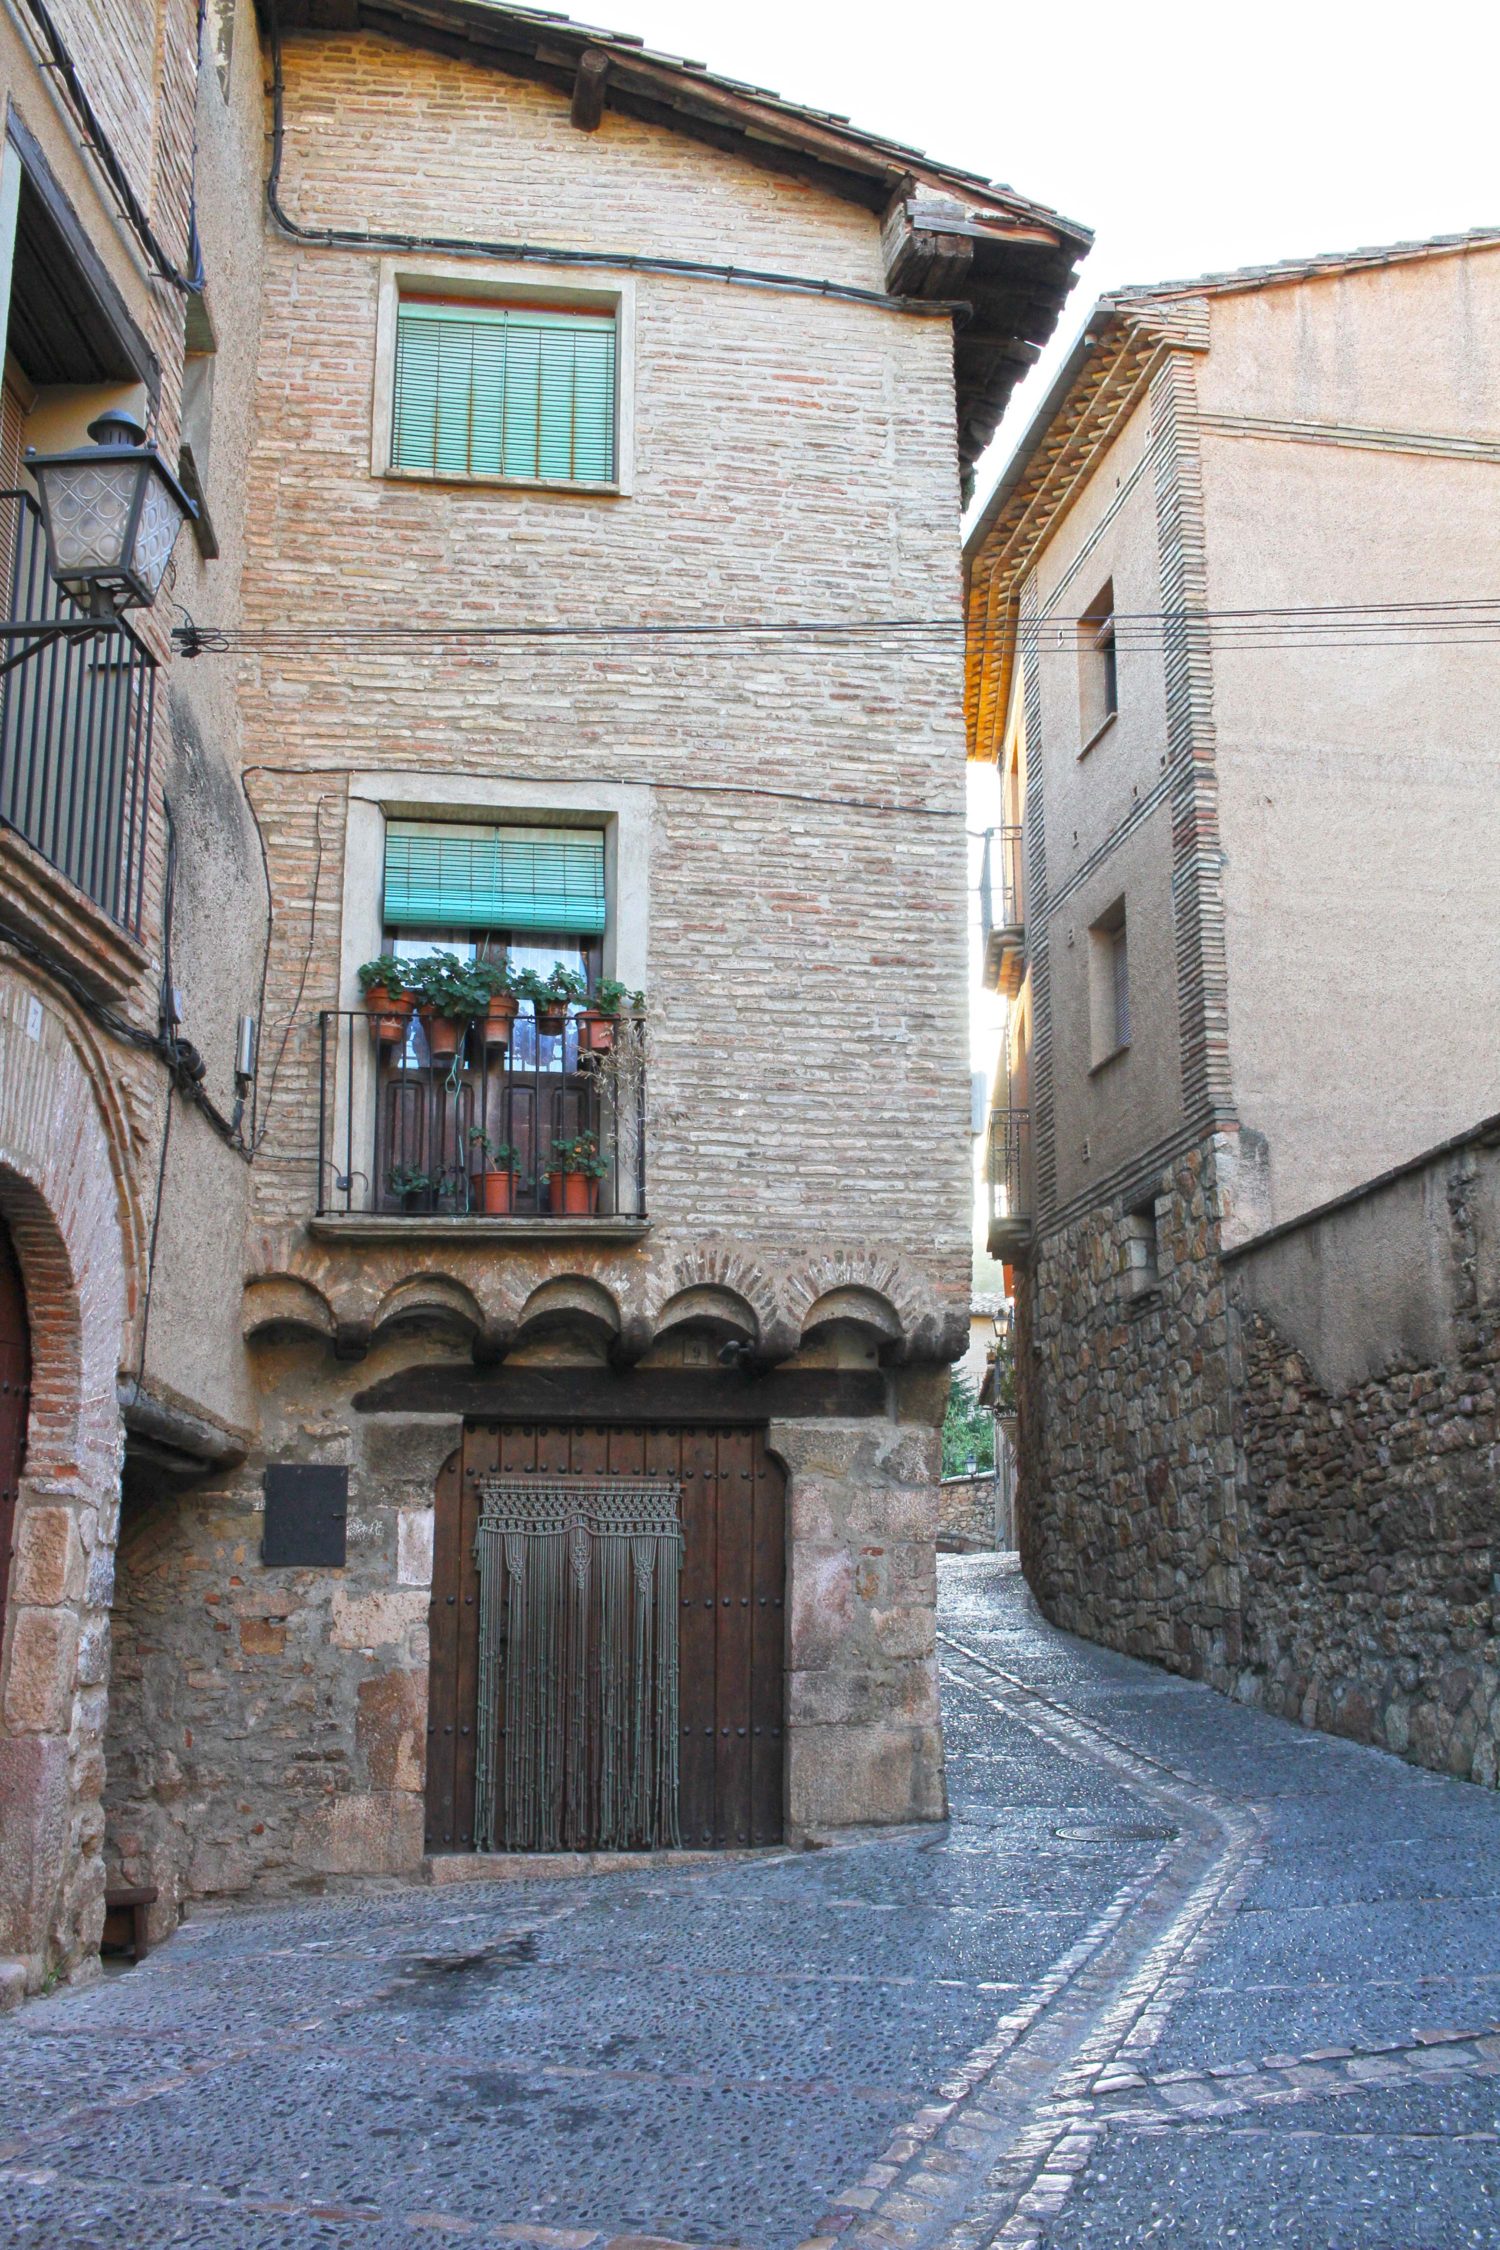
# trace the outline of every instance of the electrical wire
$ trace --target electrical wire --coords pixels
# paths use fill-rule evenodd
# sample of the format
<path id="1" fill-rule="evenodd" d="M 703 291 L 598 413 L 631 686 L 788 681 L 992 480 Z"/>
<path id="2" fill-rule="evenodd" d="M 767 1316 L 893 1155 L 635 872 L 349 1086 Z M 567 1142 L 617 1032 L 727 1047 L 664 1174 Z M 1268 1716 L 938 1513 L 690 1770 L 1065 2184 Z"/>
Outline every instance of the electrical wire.
<path id="1" fill-rule="evenodd" d="M 285 95 L 280 24 L 275 0 L 265 0 L 272 68 L 272 157 L 267 183 L 267 208 L 276 227 L 291 240 L 320 247 L 460 256 L 588 269 L 652 273 L 832 299 L 922 318 L 964 322 L 973 314 L 968 302 L 898 296 L 823 278 L 695 260 L 615 252 L 589 251 L 536 243 L 410 234 L 394 231 L 304 226 L 288 214 L 279 197 L 285 141 Z"/>
<path id="2" fill-rule="evenodd" d="M 126 221 L 154 267 L 158 277 L 188 296 L 201 294 L 206 281 L 194 213 L 190 212 L 190 253 L 194 270 L 184 275 L 162 245 L 91 102 L 73 60 L 43 0 L 21 0 L 34 25 L 46 59 L 44 65 L 60 78 L 83 132 L 85 144 L 109 186 Z M 198 1 L 198 34 L 200 55 L 204 13 L 203 0 Z"/>
<path id="3" fill-rule="evenodd" d="M 1098 616 L 1056 616 L 965 625 L 961 618 L 896 616 L 845 619 L 681 620 L 576 624 L 461 621 L 435 626 L 336 619 L 261 626 L 201 626 L 191 620 L 173 631 L 174 644 L 184 657 L 269 650 L 314 651 L 339 645 L 446 646 L 454 643 L 602 646 L 686 643 L 706 649 L 758 642 L 851 645 L 866 648 L 970 649 L 1023 638 L 1044 655 L 1059 643 L 1073 655 L 1079 631 L 1098 631 Z M 1120 612 L 1111 619 L 1115 649 L 1156 648 L 1169 636 L 1201 629 L 1220 647 L 1487 645 L 1500 637 L 1500 596 L 1446 601 Z"/>

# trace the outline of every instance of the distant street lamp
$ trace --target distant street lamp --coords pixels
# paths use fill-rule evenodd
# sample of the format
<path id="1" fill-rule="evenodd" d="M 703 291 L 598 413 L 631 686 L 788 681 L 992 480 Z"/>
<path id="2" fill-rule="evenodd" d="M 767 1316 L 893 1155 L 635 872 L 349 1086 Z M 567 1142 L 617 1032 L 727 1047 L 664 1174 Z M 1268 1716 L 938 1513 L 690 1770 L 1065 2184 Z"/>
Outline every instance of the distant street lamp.
<path id="1" fill-rule="evenodd" d="M 184 520 L 196 518 L 197 509 L 129 414 L 110 409 L 88 425 L 94 444 L 44 456 L 28 448 L 24 463 L 36 481 L 46 537 L 49 570 L 58 585 L 97 620 L 108 621 L 128 609 L 152 606 Z"/>

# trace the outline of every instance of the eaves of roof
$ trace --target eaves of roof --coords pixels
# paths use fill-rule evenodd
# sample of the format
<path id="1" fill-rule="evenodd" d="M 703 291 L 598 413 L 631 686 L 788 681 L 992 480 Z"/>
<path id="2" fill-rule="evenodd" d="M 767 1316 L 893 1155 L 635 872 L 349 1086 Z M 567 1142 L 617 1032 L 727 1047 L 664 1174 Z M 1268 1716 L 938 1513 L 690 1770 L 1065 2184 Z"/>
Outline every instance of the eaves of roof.
<path id="1" fill-rule="evenodd" d="M 549 85 L 572 100 L 575 123 L 608 108 L 729 151 L 760 166 L 804 179 L 882 216 L 889 291 L 954 303 L 960 461 L 967 473 L 992 436 L 1015 385 L 1050 336 L 1091 236 L 1088 230 L 998 183 L 852 125 L 847 118 L 790 102 L 769 90 L 716 74 L 699 62 L 649 49 L 638 37 L 581 24 L 554 12 L 484 0 L 256 0 L 288 32 L 337 34 L 365 30 Z"/>

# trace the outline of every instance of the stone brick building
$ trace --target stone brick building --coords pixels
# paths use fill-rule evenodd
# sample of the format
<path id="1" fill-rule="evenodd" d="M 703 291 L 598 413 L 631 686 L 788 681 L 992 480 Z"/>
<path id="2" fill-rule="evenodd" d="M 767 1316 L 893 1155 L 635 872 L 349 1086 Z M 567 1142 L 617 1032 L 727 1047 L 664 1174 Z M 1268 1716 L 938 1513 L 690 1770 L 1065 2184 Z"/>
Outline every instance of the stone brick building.
<path id="1" fill-rule="evenodd" d="M 1069 1626 L 1298 1716 L 1476 1775 L 1494 1775 L 1490 1523 L 1475 1498 L 1493 1448 L 1495 1301 L 1486 1135 L 1473 1124 L 1495 1110 L 1492 1026 L 1500 983 L 1493 609 L 1486 597 L 1500 416 L 1500 237 L 1487 233 L 1122 293 L 1101 301 L 968 546 L 971 751 L 1000 763 L 1006 817 L 986 973 L 1012 1004 L 991 1122 L 991 1249 L 1011 1262 L 1017 1288 L 1022 1560 L 1047 1613 Z M 1404 1194 L 1391 1177 L 1434 1185 L 1405 1234 L 1404 1285 L 1380 1251 L 1380 1225 Z"/>
<path id="2" fill-rule="evenodd" d="M 171 666 L 171 605 L 235 603 L 239 527 L 235 419 L 248 404 L 248 359 L 231 332 L 215 343 L 246 255 L 223 186 L 259 150 L 237 146 L 215 71 L 200 86 L 195 0 L 145 9 L 112 0 L 13 8 L 0 26 L 7 123 L 0 165 L 0 297 L 7 325 L 0 435 L 0 558 L 10 666 L 0 683 L 0 1340 L 7 1387 L 0 1458 L 0 1988 L 6 1998 L 93 1958 L 104 1914 L 103 1784 L 116 1530 L 122 1492 L 166 1491 L 245 1451 L 251 1402 L 238 1331 L 238 1255 L 249 1169 L 233 1144 L 237 1016 L 256 1009 L 264 907 L 254 829 L 239 794 L 233 682 Z M 17 621 L 80 620 L 85 613 L 50 582 L 23 452 L 86 444 L 88 424 L 111 407 L 131 414 L 200 499 L 198 522 L 178 539 L 157 601 L 88 640 L 17 634 Z M 209 434 L 204 405 L 215 371 L 227 421 Z"/>
<path id="3" fill-rule="evenodd" d="M 733 1846 L 850 1820 L 935 1817 L 944 1803 L 932 1636 L 936 1429 L 967 1321 L 961 718 L 959 487 L 1058 310 L 1086 236 L 1006 190 L 678 60 L 520 8 L 238 2 L 158 7 L 57 5 L 66 70 L 3 25 L 0 57 L 77 222 L 68 236 L 113 321 L 82 395 L 56 400 L 10 330 L 26 414 L 133 402 L 205 506 L 140 634 L 158 684 L 133 917 L 69 885 L 54 838 L 2 836 L 0 1201 L 15 1254 L 3 1301 L 31 1370 L 3 1680 L 8 1948 L 19 1984 L 88 1959 L 106 1878 L 155 1890 L 158 1931 L 190 1897 L 440 1867 L 480 1842 L 524 1842 L 493 1687 L 558 1778 L 523 1631 L 564 1633 L 586 1699 L 564 1841 L 619 1841 L 597 1793 L 679 1769 L 682 1809 L 657 1782 L 650 1840 Z M 415 1020 L 366 1017 L 357 969 L 439 950 L 542 979 L 554 958 L 646 996 L 615 1032 L 550 1034 L 525 1006 L 507 1046 L 471 1022 L 447 1064 Z M 534 1611 L 513 1559 L 480 1576 L 476 1552 L 541 1554 L 543 1496 L 602 1608 Z M 173 281 L 118 214 L 132 205 L 170 252 Z M 115 152 L 108 193 L 84 138 Z"/>

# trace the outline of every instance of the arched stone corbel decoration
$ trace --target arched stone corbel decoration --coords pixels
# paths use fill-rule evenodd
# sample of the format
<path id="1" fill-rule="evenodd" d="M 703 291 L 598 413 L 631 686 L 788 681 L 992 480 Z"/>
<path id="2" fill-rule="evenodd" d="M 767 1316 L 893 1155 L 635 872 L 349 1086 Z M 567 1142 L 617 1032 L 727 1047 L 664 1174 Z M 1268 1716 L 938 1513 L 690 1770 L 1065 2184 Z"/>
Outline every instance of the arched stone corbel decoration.
<path id="1" fill-rule="evenodd" d="M 338 1326 L 332 1306 L 320 1289 L 300 1276 L 274 1273 L 257 1276 L 246 1283 L 242 1311 L 242 1332 L 246 1340 L 268 1342 L 307 1337 L 332 1341 Z"/>
<path id="2" fill-rule="evenodd" d="M 690 1326 L 707 1330 L 722 1340 L 737 1340 L 756 1346 L 761 1336 L 761 1322 L 751 1301 L 740 1292 L 722 1285 L 702 1284 L 678 1290 L 662 1305 L 655 1324 L 658 1338 L 674 1328 Z"/>
<path id="3" fill-rule="evenodd" d="M 473 1293 L 460 1281 L 446 1274 L 420 1274 L 406 1277 L 385 1293 L 376 1309 L 371 1326 L 373 1342 L 395 1330 L 417 1328 L 453 1335 L 468 1349 L 487 1334 L 486 1314 Z"/>
<path id="4" fill-rule="evenodd" d="M 901 1346 L 905 1333 L 900 1314 L 888 1298 L 879 1292 L 860 1286 L 843 1286 L 823 1293 L 806 1308 L 801 1321 L 801 1337 L 804 1344 L 820 1331 L 836 1326 L 854 1329 L 880 1348 Z"/>
<path id="5" fill-rule="evenodd" d="M 517 1353 L 538 1345 L 547 1345 L 567 1356 L 571 1346 L 583 1360 L 595 1360 L 611 1351 L 621 1335 L 623 1323 L 619 1304 L 612 1292 L 595 1278 L 579 1275 L 555 1275 L 531 1291 L 521 1311 L 512 1348 Z"/>

